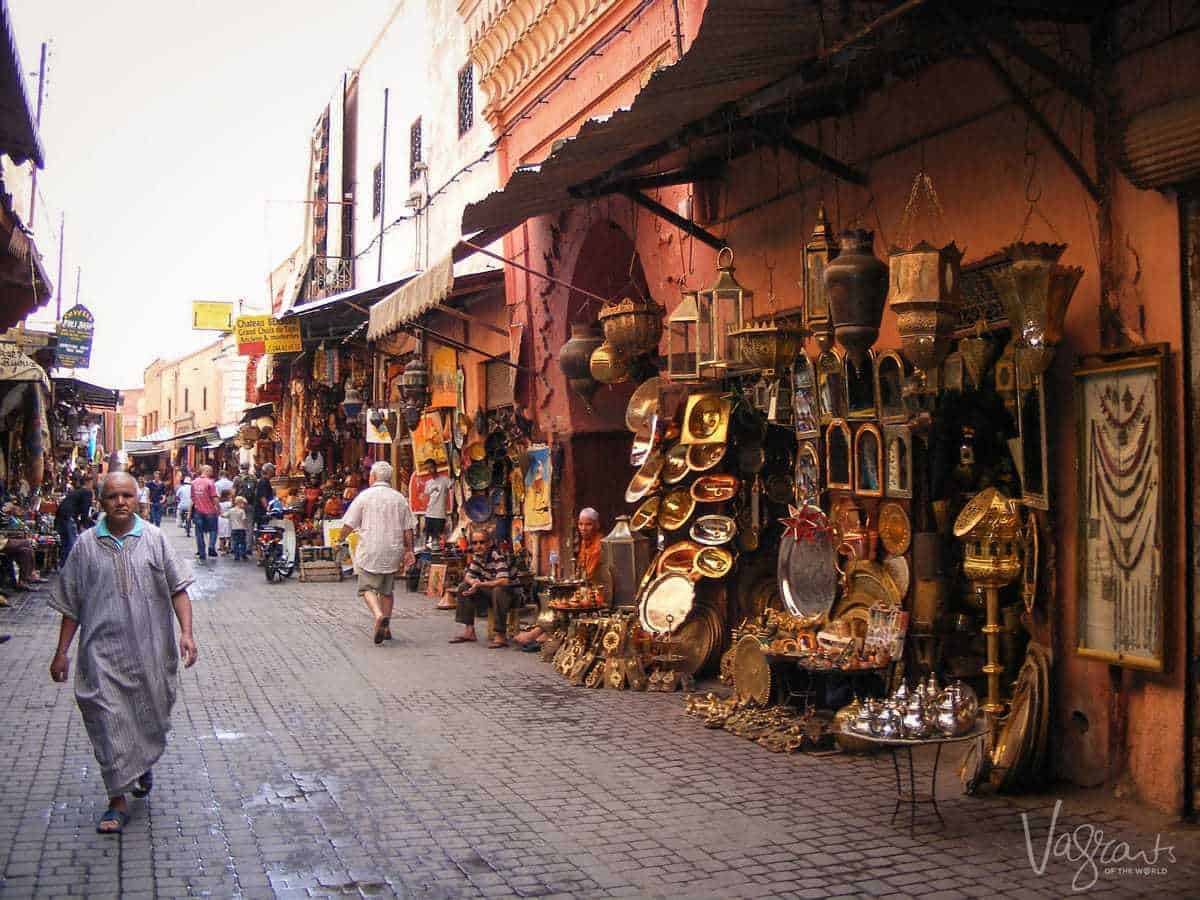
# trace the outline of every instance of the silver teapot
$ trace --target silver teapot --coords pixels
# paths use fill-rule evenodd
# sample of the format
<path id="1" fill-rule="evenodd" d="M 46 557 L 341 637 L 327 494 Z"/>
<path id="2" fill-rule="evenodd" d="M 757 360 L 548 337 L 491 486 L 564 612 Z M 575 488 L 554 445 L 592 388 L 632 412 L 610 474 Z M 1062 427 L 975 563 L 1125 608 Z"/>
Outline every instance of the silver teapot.
<path id="1" fill-rule="evenodd" d="M 968 733 L 974 727 L 978 711 L 978 700 L 974 691 L 967 685 L 957 682 L 942 691 L 939 697 L 935 722 L 937 730 L 942 734 L 948 736 L 958 736 Z"/>
<path id="2" fill-rule="evenodd" d="M 931 721 L 927 714 L 926 707 L 922 697 L 914 696 L 909 702 L 902 720 L 902 730 L 904 738 L 912 740 L 922 740 L 931 736 Z"/>
<path id="3" fill-rule="evenodd" d="M 879 739 L 894 740 L 902 737 L 903 729 L 902 723 L 903 717 L 900 705 L 893 701 L 888 701 L 883 706 L 876 720 L 877 729 L 874 733 Z"/>
<path id="4" fill-rule="evenodd" d="M 850 726 L 851 730 L 857 733 L 865 735 L 875 735 L 878 727 L 877 719 L 879 710 L 877 701 L 867 700 L 861 703 L 853 721 Z"/>

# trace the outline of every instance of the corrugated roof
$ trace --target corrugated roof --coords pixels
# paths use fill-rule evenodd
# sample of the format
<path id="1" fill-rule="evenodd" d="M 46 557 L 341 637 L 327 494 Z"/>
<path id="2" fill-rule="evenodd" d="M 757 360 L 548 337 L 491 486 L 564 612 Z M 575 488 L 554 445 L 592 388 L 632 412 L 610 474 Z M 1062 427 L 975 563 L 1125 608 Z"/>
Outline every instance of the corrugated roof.
<path id="1" fill-rule="evenodd" d="M 466 208 L 462 221 L 463 233 L 498 227 L 565 208 L 578 201 L 569 189 L 603 174 L 616 164 L 673 137 L 690 124 L 707 117 L 751 93 L 795 72 L 801 64 L 817 55 L 820 30 L 816 5 L 786 0 L 709 0 L 700 30 L 690 48 L 678 62 L 655 73 L 628 109 L 618 110 L 608 117 L 588 120 L 576 134 L 540 165 L 516 170 L 503 189 Z"/>
<path id="2" fill-rule="evenodd" d="M 44 168 L 44 156 L 30 102 L 25 89 L 25 70 L 22 65 L 13 32 L 12 23 L 6 0 L 0 0 L 0 18 L 2 22 L 4 43 L 0 45 L 0 52 L 4 57 L 0 67 L 0 152 L 6 153 L 18 165 L 31 159 L 38 168 Z"/>

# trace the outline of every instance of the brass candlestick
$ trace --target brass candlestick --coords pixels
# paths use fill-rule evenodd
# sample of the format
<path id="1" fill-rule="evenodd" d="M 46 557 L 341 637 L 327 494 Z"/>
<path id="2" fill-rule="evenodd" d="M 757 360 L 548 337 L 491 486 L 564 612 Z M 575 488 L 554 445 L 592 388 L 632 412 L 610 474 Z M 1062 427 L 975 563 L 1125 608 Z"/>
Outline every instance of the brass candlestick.
<path id="1" fill-rule="evenodd" d="M 988 682 L 987 701 L 981 708 L 994 718 L 1002 714 L 1006 705 L 1001 701 L 1000 678 L 1004 668 L 1000 661 L 999 637 L 1001 630 L 999 591 L 1017 578 L 1021 571 L 1021 523 L 1017 504 L 995 488 L 988 488 L 973 497 L 964 507 L 955 521 L 954 534 L 964 545 L 964 574 L 975 586 L 984 589 L 986 601 L 986 624 L 983 631 L 986 636 L 987 662 L 984 668 Z"/>

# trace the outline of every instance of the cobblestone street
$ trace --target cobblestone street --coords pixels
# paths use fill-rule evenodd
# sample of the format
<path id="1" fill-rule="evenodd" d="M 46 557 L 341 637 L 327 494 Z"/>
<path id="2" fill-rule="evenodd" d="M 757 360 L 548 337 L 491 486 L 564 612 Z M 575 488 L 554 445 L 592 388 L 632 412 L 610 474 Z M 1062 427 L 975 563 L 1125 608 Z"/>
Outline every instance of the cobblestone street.
<path id="1" fill-rule="evenodd" d="M 222 559 L 200 567 L 194 595 L 200 662 L 184 674 L 171 744 L 156 771 L 156 787 L 148 801 L 133 801 L 133 819 L 120 840 L 93 833 L 104 803 L 99 775 L 69 686 L 53 685 L 46 674 L 58 625 L 42 594 L 18 594 L 0 616 L 0 630 L 14 637 L 0 648 L 9 767 L 0 826 L 0 867 L 5 895 L 332 897 L 620 896 L 659 897 L 836 896 L 1067 896 L 1073 880 L 1091 896 L 1195 895 L 1200 843 L 1191 828 L 1162 834 L 1158 864 L 1166 873 L 1147 876 L 1108 874 L 1056 842 L 1041 875 L 1032 867 L 1020 813 L 1027 809 L 1035 862 L 1042 865 L 1055 798 L 964 798 L 955 788 L 955 764 L 943 765 L 945 829 L 891 827 L 893 776 L 888 757 L 778 755 L 683 716 L 681 696 L 573 688 L 534 655 L 446 644 L 454 623 L 427 598 L 399 595 L 392 645 L 372 646 L 368 618 L 350 583 L 267 585 L 259 568 Z M 1053 834 L 1087 823 L 1147 855 L 1155 849 L 1156 831 L 1081 804 L 1077 796 L 1063 809 Z M 165 526 L 182 554 L 192 553 L 173 525 Z"/>

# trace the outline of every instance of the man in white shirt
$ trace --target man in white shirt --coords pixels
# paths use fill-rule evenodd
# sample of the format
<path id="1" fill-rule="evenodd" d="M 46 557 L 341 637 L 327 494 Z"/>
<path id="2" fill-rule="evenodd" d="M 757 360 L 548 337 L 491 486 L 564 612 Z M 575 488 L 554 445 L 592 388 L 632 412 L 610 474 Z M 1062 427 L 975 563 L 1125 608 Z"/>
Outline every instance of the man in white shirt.
<path id="1" fill-rule="evenodd" d="M 342 538 L 347 539 L 352 531 L 359 531 L 360 537 L 355 552 L 355 562 L 358 573 L 358 592 L 375 618 L 374 641 L 376 645 L 392 637 L 390 630 L 390 618 L 393 608 L 395 575 L 402 563 L 407 566 L 413 562 L 413 536 L 416 520 L 406 498 L 391 487 L 393 469 L 389 463 L 380 461 L 373 464 L 370 471 L 370 486 L 356 497 L 344 515 Z"/>
<path id="2" fill-rule="evenodd" d="M 444 533 L 450 494 L 452 483 L 449 477 L 438 473 L 436 462 L 432 459 L 427 459 L 423 465 L 427 478 L 424 487 L 427 502 L 425 514 L 424 529 L 426 538 L 436 542 Z"/>
<path id="3" fill-rule="evenodd" d="M 228 476 L 226 471 L 222 469 L 220 474 L 215 483 L 218 499 L 223 499 L 227 492 L 232 494 L 234 487 L 234 483 Z"/>
<path id="4" fill-rule="evenodd" d="M 323 457 L 320 451 L 310 445 L 307 455 L 302 461 L 301 468 L 310 479 L 318 477 L 323 473 L 325 467 Z"/>

